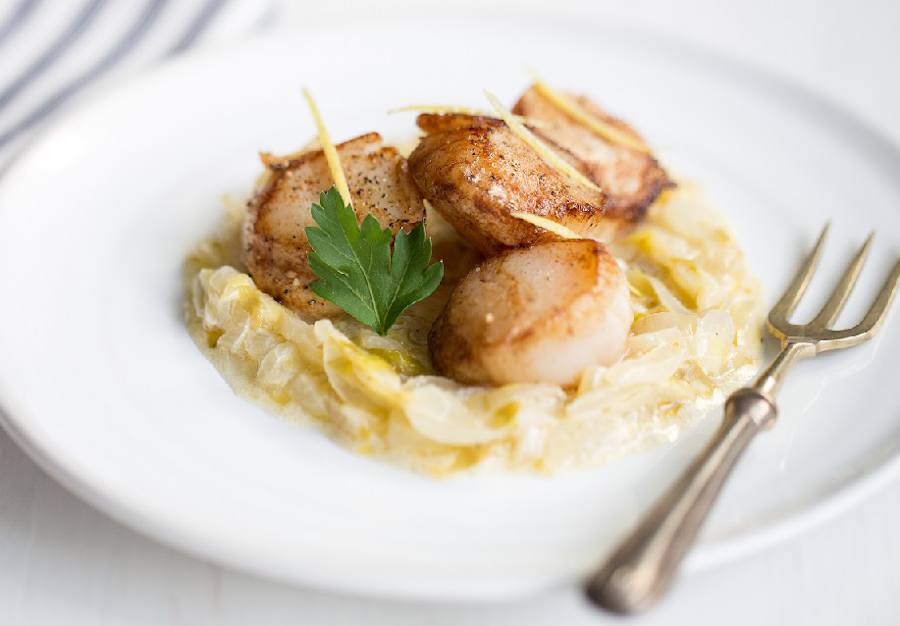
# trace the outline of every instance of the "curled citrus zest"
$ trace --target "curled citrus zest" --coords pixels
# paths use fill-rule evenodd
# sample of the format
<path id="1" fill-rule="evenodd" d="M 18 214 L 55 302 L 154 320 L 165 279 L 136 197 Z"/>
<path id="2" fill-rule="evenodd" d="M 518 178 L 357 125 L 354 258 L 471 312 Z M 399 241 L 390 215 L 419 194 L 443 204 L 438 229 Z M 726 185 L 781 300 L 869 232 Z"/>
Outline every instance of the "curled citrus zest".
<path id="1" fill-rule="evenodd" d="M 573 231 L 565 226 L 545 217 L 535 215 L 530 213 L 518 211 L 514 211 L 509 214 L 514 217 L 546 230 L 566 239 L 584 239 L 584 237 Z"/>
<path id="2" fill-rule="evenodd" d="M 311 94 L 305 87 L 302 91 L 317 128 L 318 136 L 318 140 L 324 153 L 334 184 L 340 194 L 343 201 L 347 205 L 351 204 L 350 193 L 342 167 L 335 147 L 331 140 L 317 106 Z"/>
<path id="3" fill-rule="evenodd" d="M 612 143 L 644 153 L 649 153 L 650 149 L 643 141 L 591 114 L 571 99 L 559 92 L 553 89 L 538 76 L 532 69 L 530 72 L 535 90 L 558 109 L 580 124 L 591 130 L 602 138 Z"/>
<path id="4" fill-rule="evenodd" d="M 550 166 L 562 174 L 574 180 L 584 187 L 600 192 L 601 188 L 594 183 L 580 172 L 565 161 L 548 147 L 520 122 L 516 120 L 510 111 L 504 107 L 500 101 L 491 93 L 485 90 L 485 95 L 497 113 L 513 133 L 538 153 L 541 158 Z"/>

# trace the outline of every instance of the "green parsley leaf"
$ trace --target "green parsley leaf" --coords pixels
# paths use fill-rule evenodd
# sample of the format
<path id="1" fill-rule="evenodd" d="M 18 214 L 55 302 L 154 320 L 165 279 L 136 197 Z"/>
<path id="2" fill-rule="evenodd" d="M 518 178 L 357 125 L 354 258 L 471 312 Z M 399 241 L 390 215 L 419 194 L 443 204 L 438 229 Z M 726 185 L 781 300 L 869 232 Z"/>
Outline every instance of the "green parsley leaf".
<path id="1" fill-rule="evenodd" d="M 319 204 L 311 204 L 311 214 L 318 226 L 304 229 L 313 251 L 307 255 L 311 268 L 319 278 L 309 286 L 319 296 L 334 303 L 381 335 L 385 334 L 405 309 L 433 293 L 443 278 L 443 262 L 428 265 L 432 250 L 431 240 L 426 236 L 424 224 L 420 223 L 408 233 L 401 230 L 394 236 L 389 228 L 382 229 L 374 216 L 368 213 L 360 224 L 352 207 L 345 204 L 337 190 L 333 187 L 320 195 Z M 393 256 L 390 250 L 393 238 Z"/>

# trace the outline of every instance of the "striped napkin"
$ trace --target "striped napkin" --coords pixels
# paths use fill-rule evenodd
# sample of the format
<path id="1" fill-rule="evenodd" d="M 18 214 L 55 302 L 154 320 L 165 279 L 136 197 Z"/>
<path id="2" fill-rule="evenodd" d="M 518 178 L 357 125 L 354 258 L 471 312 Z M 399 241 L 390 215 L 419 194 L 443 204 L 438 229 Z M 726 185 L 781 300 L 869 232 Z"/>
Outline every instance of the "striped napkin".
<path id="1" fill-rule="evenodd" d="M 0 174 L 34 133 L 73 102 L 99 86 L 197 46 L 234 41 L 272 22 L 272 4 L 262 0 L 0 0 Z"/>

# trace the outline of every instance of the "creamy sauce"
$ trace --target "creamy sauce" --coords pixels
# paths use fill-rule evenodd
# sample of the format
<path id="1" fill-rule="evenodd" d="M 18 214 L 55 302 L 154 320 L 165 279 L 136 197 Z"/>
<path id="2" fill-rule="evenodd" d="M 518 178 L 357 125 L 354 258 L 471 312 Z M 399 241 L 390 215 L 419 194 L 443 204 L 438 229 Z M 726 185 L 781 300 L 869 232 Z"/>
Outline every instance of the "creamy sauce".
<path id="1" fill-rule="evenodd" d="M 455 284 L 479 258 L 438 215 L 428 215 L 428 226 L 436 254 L 444 258 L 447 270 L 444 282 L 434 295 L 405 312 L 384 338 L 349 317 L 313 322 L 301 318 L 257 289 L 240 264 L 241 205 L 231 202 L 219 232 L 200 244 L 186 262 L 186 315 L 189 332 L 236 392 L 283 416 L 319 425 L 331 436 L 356 452 L 377 456 L 435 476 L 466 469 L 552 471 L 598 464 L 658 442 L 670 440 L 753 375 L 760 357 L 761 293 L 728 227 L 695 186 L 684 184 L 661 195 L 640 227 L 611 248 L 628 275 L 635 318 L 624 357 L 613 366 L 588 368 L 574 390 L 547 384 L 521 384 L 492 388 L 463 386 L 433 373 L 427 348 L 427 332 Z"/>

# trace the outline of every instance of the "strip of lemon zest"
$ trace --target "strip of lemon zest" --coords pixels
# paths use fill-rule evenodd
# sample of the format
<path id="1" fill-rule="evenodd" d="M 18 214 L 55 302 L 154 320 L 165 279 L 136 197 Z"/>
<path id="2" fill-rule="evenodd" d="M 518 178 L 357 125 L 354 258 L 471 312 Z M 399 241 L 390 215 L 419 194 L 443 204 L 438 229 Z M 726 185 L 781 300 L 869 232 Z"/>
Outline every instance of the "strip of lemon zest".
<path id="1" fill-rule="evenodd" d="M 308 89 L 304 88 L 303 95 L 306 101 L 317 128 L 319 142 L 324 153 L 334 184 L 346 205 L 352 204 L 349 190 L 343 170 L 335 147 L 332 142 L 316 104 L 311 94 Z"/>
<path id="2" fill-rule="evenodd" d="M 585 187 L 600 192 L 599 187 L 555 153 L 522 124 L 515 120 L 513 116 L 492 93 L 485 91 L 485 95 L 495 110 L 513 133 L 538 153 L 541 158 L 551 167 Z"/>
<path id="3" fill-rule="evenodd" d="M 536 91 L 558 109 L 579 123 L 609 142 L 644 153 L 650 153 L 650 148 L 641 140 L 621 130 L 590 113 L 568 97 L 553 89 L 538 76 L 532 69 L 530 72 Z"/>
<path id="4" fill-rule="evenodd" d="M 484 117 L 497 118 L 497 113 L 481 109 L 466 107 L 446 105 L 413 104 L 393 108 L 388 110 L 388 113 L 393 113 L 415 111 L 427 113 L 472 115 Z M 513 118 L 520 122 L 529 126 L 540 128 L 545 128 L 548 126 L 545 121 L 514 114 Z"/>
<path id="5" fill-rule="evenodd" d="M 533 225 L 551 232 L 565 239 L 583 239 L 586 238 L 573 231 L 565 226 L 545 217 L 535 215 L 530 213 L 518 211 L 513 211 L 509 214 L 515 218 L 525 221 Z"/>

